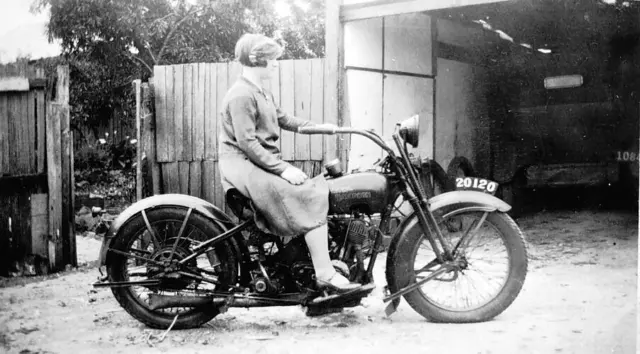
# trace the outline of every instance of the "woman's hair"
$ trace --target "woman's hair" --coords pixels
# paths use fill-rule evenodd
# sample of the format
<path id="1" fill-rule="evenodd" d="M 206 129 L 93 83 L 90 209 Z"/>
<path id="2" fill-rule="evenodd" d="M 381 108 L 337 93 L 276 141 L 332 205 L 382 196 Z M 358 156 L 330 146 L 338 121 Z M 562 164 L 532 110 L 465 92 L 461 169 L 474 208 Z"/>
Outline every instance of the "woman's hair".
<path id="1" fill-rule="evenodd" d="M 266 36 L 259 34 L 244 34 L 238 41 L 235 48 L 235 57 L 242 65 L 250 67 L 266 67 L 268 60 L 276 59 L 282 55 L 283 49 L 276 41 Z"/>

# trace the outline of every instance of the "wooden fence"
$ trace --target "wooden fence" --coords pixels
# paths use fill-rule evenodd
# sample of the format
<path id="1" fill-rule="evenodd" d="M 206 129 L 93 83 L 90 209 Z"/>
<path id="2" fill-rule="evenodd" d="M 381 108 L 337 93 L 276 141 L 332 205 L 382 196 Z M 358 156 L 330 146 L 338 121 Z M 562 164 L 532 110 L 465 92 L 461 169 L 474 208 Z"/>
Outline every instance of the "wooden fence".
<path id="1" fill-rule="evenodd" d="M 156 167 L 158 177 L 153 180 L 153 194 L 164 193 L 176 193 L 187 194 L 203 198 L 224 209 L 224 200 L 218 167 L 218 134 L 221 103 L 227 91 L 241 73 L 240 64 L 235 63 L 202 63 L 154 67 L 153 92 L 155 107 L 154 124 L 147 124 L 142 117 L 142 136 L 140 140 L 144 144 L 145 136 L 155 136 L 155 142 L 148 142 L 151 146 L 142 147 L 143 155 L 157 157 L 149 160 L 152 170 Z M 279 61 L 279 74 L 264 86 L 271 91 L 283 110 L 300 118 L 320 123 L 325 122 L 337 124 L 337 117 L 324 113 L 324 59 Z M 288 161 L 313 176 L 321 172 L 323 158 L 335 158 L 336 136 L 302 135 L 286 131 L 281 131 L 280 145 L 284 160 Z M 142 116 L 150 108 L 142 102 Z"/>
<path id="2" fill-rule="evenodd" d="M 69 78 L 67 66 L 58 67 L 56 85 L 50 87 L 56 98 L 52 103 L 43 71 L 24 65 L 9 65 L 0 68 L 0 273 L 20 272 L 29 256 L 34 261 L 26 262 L 38 266 L 44 272 L 63 269 L 66 264 L 76 265 L 76 255 L 73 204 L 73 147 L 69 124 L 68 90 Z"/>

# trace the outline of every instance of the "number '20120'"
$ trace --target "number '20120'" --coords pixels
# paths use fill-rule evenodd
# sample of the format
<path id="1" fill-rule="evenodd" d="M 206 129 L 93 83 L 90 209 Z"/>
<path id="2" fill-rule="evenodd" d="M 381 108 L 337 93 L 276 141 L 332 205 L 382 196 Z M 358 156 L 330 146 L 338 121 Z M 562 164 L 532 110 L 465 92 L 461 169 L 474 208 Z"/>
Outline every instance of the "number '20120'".
<path id="1" fill-rule="evenodd" d="M 470 178 L 458 178 L 457 181 L 457 188 L 467 188 L 482 189 L 486 190 L 490 192 L 494 192 L 498 185 L 494 182 L 490 182 L 484 179 Z"/>

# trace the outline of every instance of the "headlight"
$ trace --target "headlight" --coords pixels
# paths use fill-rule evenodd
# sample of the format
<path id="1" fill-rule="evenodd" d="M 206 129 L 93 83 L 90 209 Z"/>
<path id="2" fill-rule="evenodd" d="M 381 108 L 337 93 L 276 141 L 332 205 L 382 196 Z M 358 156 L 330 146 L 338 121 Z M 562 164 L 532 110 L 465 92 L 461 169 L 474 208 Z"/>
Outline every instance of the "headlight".
<path id="1" fill-rule="evenodd" d="M 399 123 L 400 127 L 399 132 L 400 137 L 412 146 L 417 149 L 419 140 L 419 115 L 415 115 Z"/>

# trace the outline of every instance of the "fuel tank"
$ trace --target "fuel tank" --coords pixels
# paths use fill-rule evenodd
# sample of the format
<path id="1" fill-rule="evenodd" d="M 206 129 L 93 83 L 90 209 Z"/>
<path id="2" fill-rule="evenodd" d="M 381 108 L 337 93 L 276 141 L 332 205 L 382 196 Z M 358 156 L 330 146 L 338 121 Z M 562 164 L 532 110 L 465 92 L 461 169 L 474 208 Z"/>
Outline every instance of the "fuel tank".
<path id="1" fill-rule="evenodd" d="M 384 175 L 374 172 L 359 172 L 327 180 L 329 187 L 329 214 L 349 214 L 356 208 L 363 212 L 373 213 L 381 213 L 389 202 L 389 192 L 391 188 L 390 183 Z"/>

